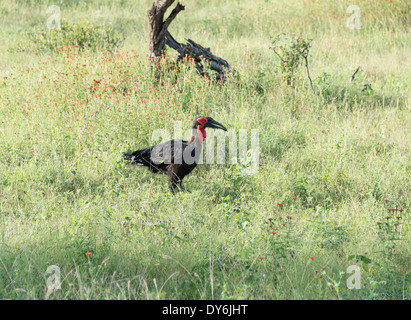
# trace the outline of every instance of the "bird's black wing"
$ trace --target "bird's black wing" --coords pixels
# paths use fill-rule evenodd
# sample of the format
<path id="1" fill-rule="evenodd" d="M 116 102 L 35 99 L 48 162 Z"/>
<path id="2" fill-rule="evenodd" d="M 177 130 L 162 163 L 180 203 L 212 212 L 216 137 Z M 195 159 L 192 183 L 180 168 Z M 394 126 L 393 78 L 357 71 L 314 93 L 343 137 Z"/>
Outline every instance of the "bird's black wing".
<path id="1" fill-rule="evenodd" d="M 174 139 L 166 142 L 135 151 L 131 153 L 125 153 L 124 158 L 131 161 L 130 165 L 131 164 L 137 165 L 141 165 L 161 168 L 170 164 L 182 164 L 182 159 L 183 151 L 187 146 L 187 141 L 179 139 Z"/>

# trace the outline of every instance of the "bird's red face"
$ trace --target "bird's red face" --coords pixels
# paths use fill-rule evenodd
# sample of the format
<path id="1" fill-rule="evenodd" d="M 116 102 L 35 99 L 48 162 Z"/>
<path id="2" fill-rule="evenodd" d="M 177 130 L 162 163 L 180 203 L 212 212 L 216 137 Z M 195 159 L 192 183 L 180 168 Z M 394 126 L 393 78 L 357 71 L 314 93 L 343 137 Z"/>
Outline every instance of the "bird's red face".
<path id="1" fill-rule="evenodd" d="M 199 136 L 200 141 L 204 141 L 206 137 L 206 132 L 204 128 L 208 121 L 208 119 L 204 117 L 201 117 L 197 119 L 197 121 L 199 124 L 197 128 L 198 134 L 198 138 Z"/>
<path id="2" fill-rule="evenodd" d="M 200 125 L 204 126 L 208 121 L 209 120 L 205 117 L 201 117 L 197 119 L 197 123 L 198 121 Z"/>

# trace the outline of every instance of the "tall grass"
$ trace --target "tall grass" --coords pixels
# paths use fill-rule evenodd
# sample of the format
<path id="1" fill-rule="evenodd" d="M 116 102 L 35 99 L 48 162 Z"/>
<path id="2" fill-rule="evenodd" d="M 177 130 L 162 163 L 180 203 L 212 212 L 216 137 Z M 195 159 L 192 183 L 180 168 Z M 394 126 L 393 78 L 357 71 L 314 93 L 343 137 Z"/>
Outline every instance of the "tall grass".
<path id="1" fill-rule="evenodd" d="M 84 51 L 63 44 L 61 50 L 39 55 L 8 51 L 27 40 L 26 35 L 31 28 L 45 28 L 46 10 L 52 1 L 1 1 L 0 62 L 0 297 L 15 299 L 115 299 L 410 299 L 409 249 L 410 169 L 410 82 L 409 5 L 407 1 L 359 1 L 362 27 L 358 31 L 346 28 L 348 1 L 216 1 L 209 3 L 190 0 L 170 28 L 176 39 L 192 38 L 231 63 L 241 76 L 218 86 L 198 76 L 188 62 L 174 71 L 174 53 L 169 51 L 161 84 L 154 83 L 147 66 L 148 30 L 146 12 L 152 1 L 103 0 L 63 2 L 60 13 L 69 23 L 105 25 L 109 23 L 126 38 L 123 46 L 112 53 Z M 166 178 L 125 164 L 121 157 L 123 151 L 145 147 L 156 142 L 150 138 L 154 129 L 163 128 L 173 131 L 175 120 L 180 120 L 186 129 L 198 115 L 211 116 L 230 129 L 259 129 L 260 159 L 258 174 L 245 177 L 236 165 L 200 165 L 184 181 L 192 193 L 180 193 L 175 197 L 168 191 Z M 315 90 L 311 90 L 303 68 L 299 69 L 293 88 L 288 86 L 276 71 L 277 58 L 270 49 L 270 37 L 282 32 L 313 38 L 309 59 Z M 47 295 L 47 269 L 49 265 L 58 265 L 61 270 L 61 289 Z M 361 290 L 347 288 L 347 267 L 354 264 L 361 266 Z M 359 64 L 360 70 L 354 81 L 349 84 L 349 77 Z M 396 220 L 397 231 L 381 225 Z"/>

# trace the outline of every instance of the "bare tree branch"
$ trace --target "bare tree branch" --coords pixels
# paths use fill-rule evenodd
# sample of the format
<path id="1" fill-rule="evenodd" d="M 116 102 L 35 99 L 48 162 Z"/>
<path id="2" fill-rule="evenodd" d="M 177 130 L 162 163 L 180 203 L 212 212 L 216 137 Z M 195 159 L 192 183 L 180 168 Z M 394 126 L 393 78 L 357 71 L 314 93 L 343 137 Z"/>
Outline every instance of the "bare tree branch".
<path id="1" fill-rule="evenodd" d="M 177 5 L 171 13 L 169 17 L 164 22 L 164 15 L 168 8 L 173 4 L 175 0 L 156 0 L 153 4 L 152 8 L 147 12 L 149 20 L 150 39 L 149 48 L 149 56 L 151 59 L 155 59 L 159 57 L 164 53 L 165 47 L 165 36 L 167 29 L 171 23 L 175 18 L 180 11 L 184 10 L 184 6 L 179 3 Z"/>
<path id="2" fill-rule="evenodd" d="M 307 76 L 310 82 L 311 89 L 314 91 L 312 80 L 310 76 L 308 64 L 308 54 L 306 55 L 304 55 L 305 63 L 306 68 Z"/>
<path id="3" fill-rule="evenodd" d="M 276 48 L 271 48 L 274 52 L 280 59 L 283 63 L 284 63 L 288 62 L 286 61 L 279 55 L 275 49 Z"/>
<path id="4" fill-rule="evenodd" d="M 184 6 L 179 3 L 177 3 L 177 5 L 173 10 L 169 16 L 163 24 L 160 32 L 157 37 L 161 40 L 162 39 L 164 38 L 167 32 L 167 29 L 168 27 L 175 18 L 179 12 L 185 10 L 185 6 Z"/>
<path id="5" fill-rule="evenodd" d="M 310 44 L 307 45 L 309 46 L 304 47 L 304 49 L 300 52 L 299 50 L 299 52 L 304 59 L 305 60 L 305 64 L 307 76 L 309 80 L 311 88 L 314 91 L 312 80 L 310 76 L 308 64 L 308 58 L 310 46 Z"/>
<path id="6" fill-rule="evenodd" d="M 351 76 L 350 79 L 350 83 L 354 80 L 355 76 L 359 70 L 360 68 L 360 66 L 358 66 L 358 67 Z"/>

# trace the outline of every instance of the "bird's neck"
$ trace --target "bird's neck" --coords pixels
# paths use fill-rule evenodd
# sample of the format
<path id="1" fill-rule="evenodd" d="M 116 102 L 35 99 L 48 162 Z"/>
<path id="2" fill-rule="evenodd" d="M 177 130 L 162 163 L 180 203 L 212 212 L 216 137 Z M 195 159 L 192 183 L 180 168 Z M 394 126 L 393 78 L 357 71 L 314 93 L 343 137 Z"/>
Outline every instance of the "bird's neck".
<path id="1" fill-rule="evenodd" d="M 205 133 L 204 127 L 200 127 L 200 126 L 196 128 L 194 127 L 192 130 L 193 133 L 191 138 L 189 142 L 188 143 L 193 145 L 198 148 L 201 148 L 203 142 L 206 136 L 206 131 Z"/>

